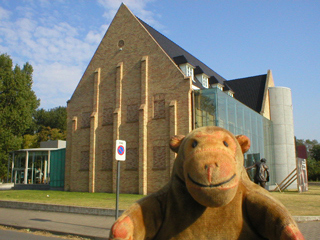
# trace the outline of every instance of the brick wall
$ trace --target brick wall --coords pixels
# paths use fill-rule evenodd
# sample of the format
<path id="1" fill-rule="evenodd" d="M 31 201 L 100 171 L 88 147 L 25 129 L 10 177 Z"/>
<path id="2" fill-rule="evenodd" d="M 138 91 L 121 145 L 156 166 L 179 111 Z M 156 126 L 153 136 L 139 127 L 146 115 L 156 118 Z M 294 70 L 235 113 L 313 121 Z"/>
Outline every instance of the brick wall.
<path id="1" fill-rule="evenodd" d="M 114 160 L 115 140 L 119 139 L 127 141 L 127 156 L 128 162 L 121 162 L 121 192 L 147 194 L 159 190 L 169 179 L 175 155 L 170 152 L 168 145 L 170 137 L 175 134 L 187 134 L 191 129 L 191 78 L 185 78 L 180 70 L 164 52 L 125 5 L 122 5 L 116 15 L 87 68 L 68 104 L 68 122 L 66 172 L 65 189 L 73 191 L 108 192 L 115 192 L 116 170 L 116 161 Z M 83 155 L 89 155 L 89 166 L 88 170 L 81 168 L 85 161 Z"/>

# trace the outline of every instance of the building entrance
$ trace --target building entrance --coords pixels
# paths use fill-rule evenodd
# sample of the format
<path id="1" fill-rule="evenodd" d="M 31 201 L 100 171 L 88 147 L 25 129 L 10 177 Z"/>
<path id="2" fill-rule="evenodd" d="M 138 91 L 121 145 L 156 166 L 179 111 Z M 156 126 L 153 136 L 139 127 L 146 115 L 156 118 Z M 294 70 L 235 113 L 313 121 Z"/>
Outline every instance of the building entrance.
<path id="1" fill-rule="evenodd" d="M 47 184 L 49 177 L 49 170 L 50 170 L 48 162 L 48 152 L 40 151 L 29 152 L 25 151 L 26 152 L 18 152 L 14 158 L 13 164 L 12 175 L 12 181 L 16 184 Z"/>

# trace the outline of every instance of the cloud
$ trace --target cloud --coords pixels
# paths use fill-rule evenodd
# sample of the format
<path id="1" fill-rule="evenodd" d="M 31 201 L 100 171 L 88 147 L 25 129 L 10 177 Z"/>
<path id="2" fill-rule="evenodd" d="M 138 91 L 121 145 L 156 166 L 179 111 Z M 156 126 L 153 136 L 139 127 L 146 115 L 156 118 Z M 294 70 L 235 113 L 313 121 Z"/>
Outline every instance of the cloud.
<path id="1" fill-rule="evenodd" d="M 104 11 L 104 16 L 109 22 L 104 22 L 100 25 L 92 25 L 88 29 L 88 24 L 83 16 L 83 12 L 87 6 L 87 2 L 79 2 L 76 8 L 69 8 L 73 5 L 65 1 L 30 0 L 18 2 L 17 4 L 8 4 L 0 7 L 0 52 L 9 54 L 12 58 L 12 60 L 21 66 L 27 61 L 34 67 L 33 82 L 33 88 L 37 95 L 41 100 L 41 107 L 46 108 L 54 108 L 57 104 L 65 105 L 66 101 L 70 98 L 98 45 L 102 39 L 111 21 L 123 0 L 97 0 L 93 3 L 103 7 Z M 147 10 L 147 5 L 155 0 L 128 0 L 124 2 L 137 16 L 159 29 L 161 26 L 154 17 L 158 17 L 154 12 Z"/>
<path id="2" fill-rule="evenodd" d="M 89 43 L 98 44 L 100 43 L 109 26 L 110 25 L 103 25 L 101 26 L 99 31 L 95 30 L 90 30 L 86 36 L 85 40 Z"/>
<path id="3" fill-rule="evenodd" d="M 37 79 L 42 79 L 42 81 L 38 81 L 36 85 L 35 83 L 34 89 L 37 95 L 37 97 L 41 99 L 41 104 L 43 108 L 52 108 L 58 106 L 66 106 L 66 101 L 69 100 L 77 85 L 79 80 L 81 77 L 85 68 L 85 65 L 79 66 L 66 65 L 62 63 L 55 62 L 51 64 L 34 64 L 33 66 L 34 70 L 37 74 Z M 42 103 L 45 102 L 45 104 Z"/>
<path id="4" fill-rule="evenodd" d="M 98 3 L 103 6 L 106 10 L 103 16 L 110 20 L 113 18 L 122 2 L 138 17 L 142 19 L 148 23 L 149 24 L 157 28 L 158 29 L 162 29 L 163 27 L 156 19 L 155 17 L 159 17 L 160 15 L 147 9 L 148 2 L 149 3 L 156 1 L 154 0 L 124 0 L 126 1 L 120 0 L 98 0 Z"/>
<path id="5" fill-rule="evenodd" d="M 6 10 L 0 6 L 0 20 L 5 20 L 9 18 L 11 14 L 11 12 Z"/>
<path id="6" fill-rule="evenodd" d="M 13 61 L 21 65 L 28 61 L 34 68 L 33 81 L 33 88 L 36 93 L 37 97 L 41 99 L 41 107 L 47 108 L 51 108 L 57 105 L 66 105 L 66 101 L 70 98 L 72 94 L 96 48 L 106 30 L 107 26 L 103 25 L 97 30 L 91 30 L 83 35 L 79 33 L 84 30 L 77 26 L 72 26 L 60 18 L 58 19 L 52 16 L 45 21 L 40 17 L 35 17 L 34 12 L 40 9 L 33 9 L 32 4 L 25 7 L 19 5 L 16 9 L 17 13 L 23 13 L 14 15 L 14 13 L 0 7 L 0 49 L 1 53 L 7 53 L 12 56 Z M 44 13 L 44 16 L 49 13 Z M 57 99 L 60 99 L 58 103 Z"/>

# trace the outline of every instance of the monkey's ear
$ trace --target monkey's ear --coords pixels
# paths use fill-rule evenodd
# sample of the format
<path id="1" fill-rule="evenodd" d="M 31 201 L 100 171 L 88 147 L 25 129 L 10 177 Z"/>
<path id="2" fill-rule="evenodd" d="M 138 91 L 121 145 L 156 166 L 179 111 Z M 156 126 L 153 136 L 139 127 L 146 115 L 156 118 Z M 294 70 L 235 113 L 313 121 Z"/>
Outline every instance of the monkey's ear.
<path id="1" fill-rule="evenodd" d="M 182 140 L 186 137 L 183 135 L 176 135 L 172 137 L 171 137 L 169 145 L 171 150 L 172 150 L 172 151 L 177 153 L 179 151 L 179 147 L 180 147 Z"/>
<path id="2" fill-rule="evenodd" d="M 237 139 L 239 143 L 243 153 L 247 152 L 250 148 L 251 145 L 250 140 L 247 136 L 243 135 L 237 135 L 236 138 Z"/>

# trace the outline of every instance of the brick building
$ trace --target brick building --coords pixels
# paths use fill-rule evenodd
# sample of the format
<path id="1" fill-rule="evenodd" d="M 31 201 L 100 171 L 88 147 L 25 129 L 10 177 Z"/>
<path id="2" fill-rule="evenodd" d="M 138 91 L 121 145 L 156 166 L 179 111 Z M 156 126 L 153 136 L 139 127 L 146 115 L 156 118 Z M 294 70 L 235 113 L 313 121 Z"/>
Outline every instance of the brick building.
<path id="1" fill-rule="evenodd" d="M 245 134 L 254 139 L 252 148 L 246 156 L 246 164 L 250 165 L 253 161 L 265 157 L 270 160 L 269 164 L 274 170 L 273 182 L 278 181 L 287 172 L 275 171 L 278 165 L 288 165 L 287 163 L 277 162 L 277 147 L 281 145 L 281 151 L 291 147 L 291 143 L 278 144 L 274 137 L 274 124 L 271 120 L 273 112 L 279 111 L 278 98 L 289 98 L 287 89 L 274 87 L 271 71 L 264 75 L 228 81 L 222 77 L 192 55 L 132 14 L 126 6 L 122 4 L 109 27 L 72 96 L 68 103 L 68 128 L 66 161 L 65 190 L 74 191 L 105 192 L 116 192 L 116 180 L 115 141 L 119 139 L 127 141 L 126 161 L 121 164 L 121 192 L 147 194 L 158 190 L 169 180 L 175 156 L 169 149 L 168 144 L 170 137 L 176 134 L 186 134 L 194 128 L 207 125 L 215 125 L 224 127 L 236 134 Z M 285 159 L 292 162 L 291 149 Z M 251 125 L 245 125 L 249 116 Z M 270 94 L 272 88 L 278 94 Z M 280 108 L 284 106 L 282 100 Z M 276 131 L 282 132 L 282 128 Z"/>

